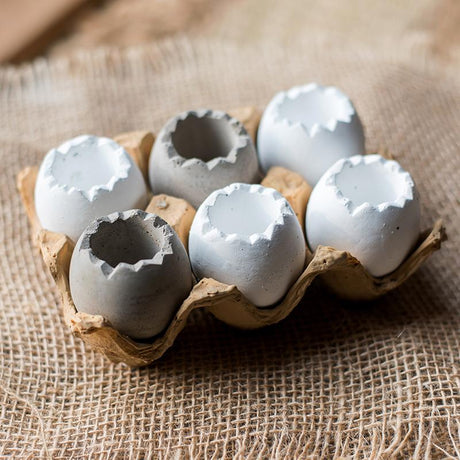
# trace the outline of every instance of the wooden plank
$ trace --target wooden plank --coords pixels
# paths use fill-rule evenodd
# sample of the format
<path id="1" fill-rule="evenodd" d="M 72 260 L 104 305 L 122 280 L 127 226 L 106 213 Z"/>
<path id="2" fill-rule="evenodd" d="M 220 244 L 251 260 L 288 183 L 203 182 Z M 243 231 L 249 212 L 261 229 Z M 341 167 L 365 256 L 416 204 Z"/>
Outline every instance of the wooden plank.
<path id="1" fill-rule="evenodd" d="M 0 62 L 15 62 L 32 56 L 39 51 L 51 39 L 62 30 L 63 24 L 79 9 L 86 4 L 89 4 L 89 0 L 0 0 Z"/>

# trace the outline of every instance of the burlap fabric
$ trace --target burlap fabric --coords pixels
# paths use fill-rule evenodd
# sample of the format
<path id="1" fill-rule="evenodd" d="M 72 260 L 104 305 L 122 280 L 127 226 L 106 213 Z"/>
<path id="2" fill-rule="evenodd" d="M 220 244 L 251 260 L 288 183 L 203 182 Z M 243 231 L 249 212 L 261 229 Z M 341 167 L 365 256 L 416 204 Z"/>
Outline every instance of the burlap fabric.
<path id="1" fill-rule="evenodd" d="M 357 52 L 328 51 L 322 43 L 300 45 L 288 52 L 272 45 L 242 50 L 220 43 L 177 41 L 121 53 L 100 51 L 89 55 L 0 70 L 1 209 L 0 214 L 0 455 L 64 458 L 162 457 L 167 458 L 277 458 L 388 457 L 439 458 L 460 456 L 459 261 L 459 167 L 460 82 L 457 75 L 439 74 L 430 64 L 402 49 L 392 53 L 392 57 L 364 50 Z M 317 282 L 289 318 L 277 325 L 260 331 L 242 332 L 226 326 L 204 312 L 195 312 L 174 345 L 161 360 L 142 370 L 114 364 L 87 349 L 69 334 L 60 315 L 55 287 L 31 241 L 31 234 L 15 186 L 15 174 L 26 165 L 39 163 L 45 151 L 67 138 L 85 132 L 110 136 L 129 129 L 158 129 L 168 117 L 180 110 L 203 106 L 223 109 L 248 104 L 263 107 L 276 90 L 312 80 L 336 84 L 352 96 L 366 126 L 368 151 L 385 146 L 413 173 L 422 197 L 423 224 L 427 227 L 442 216 L 451 239 L 403 287 L 375 302 L 357 305 L 343 303 Z"/>

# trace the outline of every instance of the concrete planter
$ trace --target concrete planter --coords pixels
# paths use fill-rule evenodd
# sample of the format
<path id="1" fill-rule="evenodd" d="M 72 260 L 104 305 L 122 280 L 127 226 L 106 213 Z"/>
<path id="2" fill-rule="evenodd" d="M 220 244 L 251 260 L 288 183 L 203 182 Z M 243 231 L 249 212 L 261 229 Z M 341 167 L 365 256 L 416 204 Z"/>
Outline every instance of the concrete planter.
<path id="1" fill-rule="evenodd" d="M 324 87 L 313 83 L 308 85 L 295 87 L 276 94 L 265 109 L 259 126 L 257 142 L 260 164 L 265 173 L 271 166 L 281 166 L 301 174 L 310 185 L 314 186 L 325 171 L 340 158 L 365 153 L 365 143 L 363 127 L 354 107 L 348 97 L 335 87 Z"/>
<path id="2" fill-rule="evenodd" d="M 149 164 L 150 185 L 154 194 L 163 193 L 185 199 L 196 208 L 213 191 L 235 182 L 257 183 L 260 179 L 256 150 L 250 137 L 242 123 L 223 112 L 211 110 L 197 110 L 182 113 L 170 119 L 160 132 L 153 147 Z"/>
<path id="3" fill-rule="evenodd" d="M 382 276 L 395 270 L 412 250 L 420 234 L 420 210 L 418 194 L 410 174 L 402 169 L 397 162 L 385 159 L 379 155 L 354 156 L 340 160 L 327 170 L 313 190 L 308 204 L 306 216 L 306 232 L 310 249 L 315 250 L 318 245 L 331 246 L 338 250 L 345 250 L 354 255 L 373 276 Z"/>
<path id="4" fill-rule="evenodd" d="M 73 253 L 70 266 L 70 287 L 73 301 L 78 311 L 102 316 L 108 320 L 112 326 L 122 333 L 136 339 L 142 339 L 152 337 L 163 331 L 170 323 L 174 314 L 191 290 L 192 284 L 192 275 L 189 261 L 185 248 L 172 228 L 158 216 L 138 210 L 132 210 L 121 213 L 114 213 L 106 217 L 99 218 L 87 227 L 79 239 Z"/>
<path id="5" fill-rule="evenodd" d="M 280 300 L 302 271 L 305 260 L 305 242 L 301 226 L 293 210 L 285 198 L 276 190 L 258 185 L 235 183 L 214 192 L 199 207 L 191 228 L 189 240 L 189 251 L 193 270 L 198 278 L 211 278 L 230 285 L 236 285 L 249 301 L 260 307 L 271 306 Z"/>
<path id="6" fill-rule="evenodd" d="M 49 151 L 41 164 L 35 187 L 35 203 L 36 211 L 42 227 L 54 232 L 66 234 L 75 242 L 87 225 L 96 218 L 117 211 L 121 211 L 133 208 L 142 208 L 146 205 L 147 193 L 145 182 L 139 169 L 125 150 L 113 140 L 102 137 L 83 135 L 67 141 L 58 147 Z"/>

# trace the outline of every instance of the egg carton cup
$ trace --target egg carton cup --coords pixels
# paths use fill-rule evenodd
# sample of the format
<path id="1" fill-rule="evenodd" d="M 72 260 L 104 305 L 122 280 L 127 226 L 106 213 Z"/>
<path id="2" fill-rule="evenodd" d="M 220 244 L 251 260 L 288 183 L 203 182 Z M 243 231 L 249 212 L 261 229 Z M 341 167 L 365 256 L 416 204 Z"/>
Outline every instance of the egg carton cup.
<path id="1" fill-rule="evenodd" d="M 158 359 L 170 348 L 185 325 L 190 312 L 198 308 L 205 308 L 225 323 L 243 329 L 255 329 L 274 324 L 286 318 L 299 303 L 313 280 L 319 275 L 334 292 L 342 297 L 352 300 L 369 300 L 380 296 L 400 285 L 417 270 L 432 253 L 438 249 L 447 237 L 441 220 L 437 221 L 431 230 L 420 235 L 419 241 L 412 252 L 395 271 L 385 276 L 377 278 L 369 274 L 359 261 L 346 251 L 339 251 L 331 247 L 319 246 L 313 254 L 307 249 L 307 253 L 304 270 L 288 291 L 282 301 L 272 308 L 259 308 L 247 300 L 236 286 L 222 283 L 210 278 L 203 278 L 194 285 L 189 295 L 178 309 L 169 326 L 159 335 L 148 341 L 136 341 L 118 331 L 102 316 L 78 312 L 72 300 L 69 283 L 69 270 L 74 244 L 68 236 L 42 229 L 35 211 L 34 190 L 39 167 L 27 167 L 18 174 L 17 185 L 32 228 L 34 241 L 60 292 L 64 320 L 75 336 L 79 337 L 94 350 L 101 353 L 114 362 L 123 362 L 132 367 L 146 366 Z M 300 175 L 280 167 L 272 167 L 261 184 L 276 189 L 288 200 L 304 229 L 306 203 L 312 189 Z M 154 195 L 145 211 L 157 214 L 171 225 L 187 249 L 188 235 L 196 210 L 184 200 L 166 195 Z M 114 138 L 127 150 L 147 178 L 148 160 L 154 140 L 153 133 L 138 131 L 119 135 Z M 247 107 L 228 112 L 241 121 L 254 139 L 261 113 L 251 107 Z"/>

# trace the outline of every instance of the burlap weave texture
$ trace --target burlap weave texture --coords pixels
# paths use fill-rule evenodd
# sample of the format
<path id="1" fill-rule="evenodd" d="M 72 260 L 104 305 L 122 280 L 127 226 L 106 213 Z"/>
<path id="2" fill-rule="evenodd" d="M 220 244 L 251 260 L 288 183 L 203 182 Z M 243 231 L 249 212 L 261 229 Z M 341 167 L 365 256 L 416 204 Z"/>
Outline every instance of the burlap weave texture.
<path id="1" fill-rule="evenodd" d="M 428 64 L 402 50 L 391 57 L 364 50 L 355 53 L 325 52 L 321 44 L 300 45 L 289 52 L 277 47 L 242 49 L 220 43 L 191 42 L 180 39 L 157 46 L 120 53 L 102 51 L 61 61 L 39 61 L 30 66 L 0 70 L 0 448 L 0 456 L 68 458 L 159 458 L 267 458 L 400 457 L 429 458 L 460 457 L 460 278 L 458 228 L 460 224 L 458 174 L 460 170 L 460 81 L 456 75 L 440 74 Z M 241 332 L 226 326 L 204 312 L 196 312 L 167 355 L 147 369 L 132 370 L 123 365 L 115 365 L 87 349 L 69 334 L 60 315 L 56 290 L 31 242 L 29 228 L 15 188 L 15 174 L 28 164 L 38 164 L 47 150 L 67 138 L 85 132 L 110 136 L 137 128 L 157 131 L 168 117 L 181 110 L 200 107 L 224 108 L 253 104 L 262 108 L 277 90 L 314 80 L 339 86 L 353 98 L 366 128 L 368 151 L 386 146 L 413 175 L 421 193 L 424 228 L 442 216 L 451 239 L 401 288 L 375 302 L 358 305 L 345 304 L 316 282 L 301 305 L 282 323 L 260 331 Z"/>

